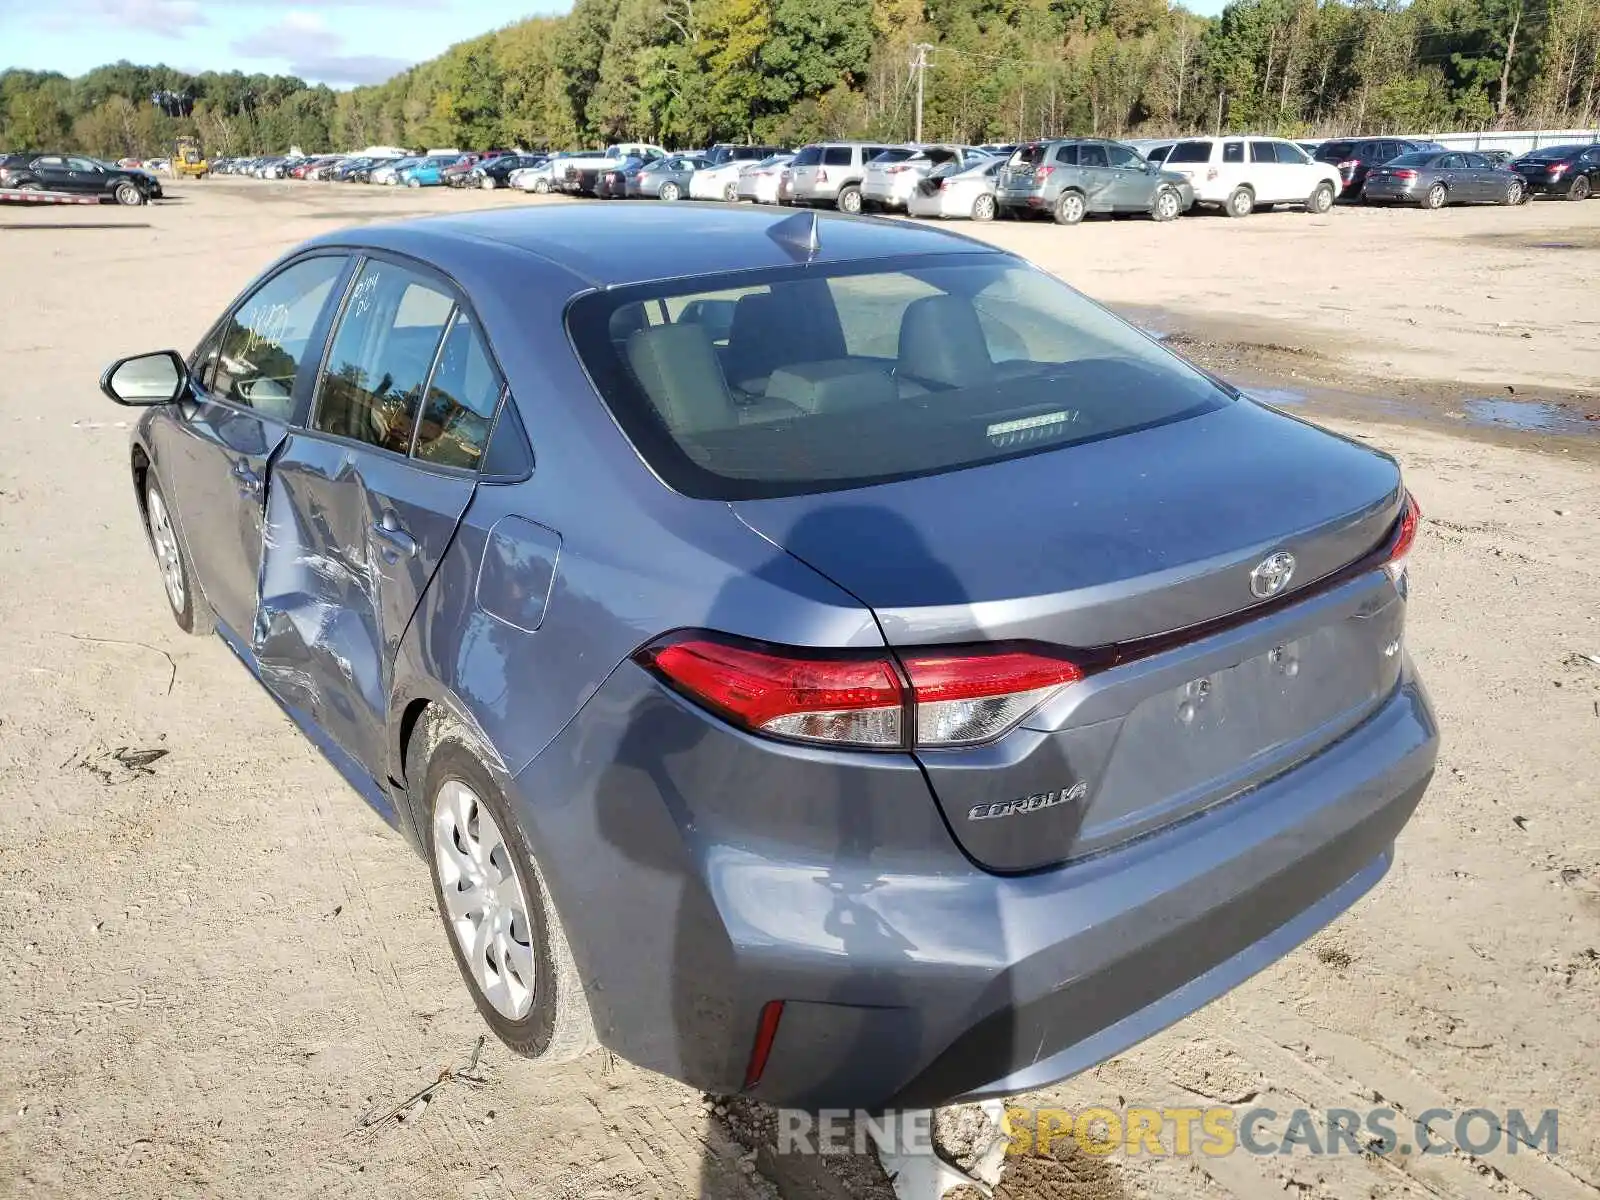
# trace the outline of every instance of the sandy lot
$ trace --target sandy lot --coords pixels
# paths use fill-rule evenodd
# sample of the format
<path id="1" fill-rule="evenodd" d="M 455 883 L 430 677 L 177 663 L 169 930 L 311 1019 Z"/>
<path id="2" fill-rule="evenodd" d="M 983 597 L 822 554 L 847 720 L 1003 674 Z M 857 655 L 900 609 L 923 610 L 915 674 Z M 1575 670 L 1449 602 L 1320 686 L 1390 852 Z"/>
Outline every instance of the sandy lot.
<path id="1" fill-rule="evenodd" d="M 99 397 L 94 380 L 112 356 L 172 345 L 186 350 L 239 288 L 280 251 L 330 225 L 471 206 L 531 203 L 521 196 L 208 181 L 155 208 L 0 213 L 0 817 L 0 1193 L 30 1196 L 854 1196 L 883 1192 L 866 1166 L 751 1162 L 729 1127 L 691 1091 L 603 1057 L 548 1071 L 485 1044 L 479 1082 L 447 1082 L 420 1115 L 359 1132 L 360 1120 L 466 1062 L 482 1028 L 450 961 L 422 863 L 357 800 L 216 641 L 187 639 L 173 626 L 136 520 L 125 464 L 128 415 Z M 1030 1099 L 1041 1104 L 1258 1104 L 1273 1108 L 1561 1109 L 1558 1154 L 1182 1159 L 1062 1157 L 1012 1165 L 1001 1192 L 1014 1197 L 1597 1197 L 1600 1183 L 1600 664 L 1600 563 L 1600 477 L 1588 413 L 1600 365 L 1591 283 L 1600 264 L 1600 205 L 1538 204 L 1515 210 L 1373 212 L 1091 223 L 1075 229 L 1004 224 L 981 231 L 1110 303 L 1130 307 L 1226 371 L 1292 388 L 1307 412 L 1398 454 L 1427 516 L 1414 560 L 1410 638 L 1447 732 L 1440 770 L 1384 884 L 1326 933 L 1218 1004 L 1095 1071 Z M 1562 401 L 1576 437 L 1478 434 L 1460 405 L 1475 396 Z M 1310 385 L 1414 397 L 1411 405 L 1350 407 Z"/>

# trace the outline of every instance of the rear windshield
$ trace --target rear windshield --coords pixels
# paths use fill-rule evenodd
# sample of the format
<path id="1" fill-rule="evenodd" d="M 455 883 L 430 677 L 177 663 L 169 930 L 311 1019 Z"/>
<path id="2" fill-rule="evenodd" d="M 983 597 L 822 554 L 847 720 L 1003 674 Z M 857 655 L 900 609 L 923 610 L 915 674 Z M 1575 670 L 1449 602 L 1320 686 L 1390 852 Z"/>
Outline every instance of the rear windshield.
<path id="1" fill-rule="evenodd" d="M 796 154 L 793 161 L 794 166 L 804 166 L 817 165 L 821 160 L 821 147 L 812 145 L 801 148 Z"/>
<path id="2" fill-rule="evenodd" d="M 1018 148 L 1010 160 L 1011 165 L 1036 167 L 1043 161 L 1047 148 L 1046 144 L 1030 144 Z"/>
<path id="3" fill-rule="evenodd" d="M 870 158 L 870 162 L 880 164 L 900 162 L 911 158 L 919 153 L 917 150 L 909 148 L 891 148 L 880 152 Z"/>
<path id="4" fill-rule="evenodd" d="M 1230 393 L 1052 277 L 1006 256 L 977 253 L 835 265 L 815 264 L 594 292 L 575 301 L 567 314 L 570 336 L 602 397 L 638 450 L 669 485 L 690 496 L 728 500 L 818 492 L 931 474 L 1112 437 L 1212 410 L 1230 401 Z"/>
<path id="5" fill-rule="evenodd" d="M 1167 156 L 1166 161 L 1169 165 L 1175 163 L 1204 163 L 1209 162 L 1212 150 L 1212 143 L 1207 141 L 1179 143 L 1175 145 Z"/>
<path id="6" fill-rule="evenodd" d="M 1315 156 L 1320 162 L 1336 162 L 1345 160 L 1353 153 L 1356 143 L 1348 141 L 1337 141 L 1322 144 L 1317 150 Z"/>
<path id="7" fill-rule="evenodd" d="M 1558 160 L 1565 159 L 1583 150 L 1584 146 L 1572 145 L 1541 148 L 1523 156 L 1530 159 L 1545 160 Z"/>
<path id="8" fill-rule="evenodd" d="M 1387 162 L 1384 166 L 1416 167 L 1430 164 L 1438 157 L 1440 152 L 1436 151 L 1414 151 L 1401 155 Z"/>

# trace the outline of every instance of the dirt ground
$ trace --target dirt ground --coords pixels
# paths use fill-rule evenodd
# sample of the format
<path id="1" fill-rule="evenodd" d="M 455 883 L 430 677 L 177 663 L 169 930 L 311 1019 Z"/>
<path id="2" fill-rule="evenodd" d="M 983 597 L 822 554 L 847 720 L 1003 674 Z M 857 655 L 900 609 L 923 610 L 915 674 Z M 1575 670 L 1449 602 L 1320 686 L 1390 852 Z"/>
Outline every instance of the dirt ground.
<path id="1" fill-rule="evenodd" d="M 178 186 L 174 201 L 148 209 L 0 210 L 0 858 L 0 1193 L 26 1196 L 727 1197 L 882 1195 L 871 1164 L 778 1163 L 746 1153 L 732 1124 L 691 1091 L 601 1055 L 560 1070 L 540 1069 L 487 1042 L 472 1078 L 447 1080 L 421 1112 L 361 1125 L 469 1059 L 482 1028 L 448 953 L 423 865 L 340 781 L 216 640 L 188 639 L 174 628 L 137 522 L 126 466 L 128 413 L 98 396 L 95 378 L 111 357 L 171 345 L 185 350 L 252 274 L 298 240 L 342 223 L 490 204 L 531 204 L 525 196 L 223 181 Z M 1263 1105 L 1276 1109 L 1560 1108 L 1559 1153 L 1181 1158 L 1071 1156 L 1012 1163 L 1001 1194 L 1040 1200 L 1315 1196 L 1588 1197 L 1600 1195 L 1600 496 L 1594 399 L 1600 360 L 1592 282 L 1600 265 L 1600 204 L 1541 203 L 1518 209 L 1371 212 L 1089 223 L 1074 229 L 1004 223 L 977 231 L 1158 328 L 1199 358 L 1398 456 L 1427 516 L 1414 560 L 1410 640 L 1446 730 L 1440 769 L 1383 885 L 1310 945 L 1172 1030 L 1028 1102 L 1043 1104 Z M 1547 399 L 1538 437 L 1471 412 L 1468 401 Z"/>

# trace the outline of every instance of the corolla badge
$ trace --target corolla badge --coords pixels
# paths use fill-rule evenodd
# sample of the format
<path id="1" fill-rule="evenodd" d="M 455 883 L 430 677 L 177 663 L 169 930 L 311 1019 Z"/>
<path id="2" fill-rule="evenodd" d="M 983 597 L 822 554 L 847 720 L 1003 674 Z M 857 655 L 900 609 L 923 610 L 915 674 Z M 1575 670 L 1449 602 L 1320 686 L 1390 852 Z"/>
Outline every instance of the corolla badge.
<path id="1" fill-rule="evenodd" d="M 1259 563 L 1250 573 L 1250 589 L 1254 596 L 1265 599 L 1277 595 L 1287 587 L 1293 576 L 1296 566 L 1296 558 L 1289 552 L 1276 552 Z"/>
<path id="2" fill-rule="evenodd" d="M 1038 811 L 1081 800 L 1087 796 L 1088 782 L 1079 781 L 1070 787 L 1035 794 L 1004 802 L 979 804 L 971 807 L 967 815 L 969 820 L 983 820 L 1004 818 Z"/>

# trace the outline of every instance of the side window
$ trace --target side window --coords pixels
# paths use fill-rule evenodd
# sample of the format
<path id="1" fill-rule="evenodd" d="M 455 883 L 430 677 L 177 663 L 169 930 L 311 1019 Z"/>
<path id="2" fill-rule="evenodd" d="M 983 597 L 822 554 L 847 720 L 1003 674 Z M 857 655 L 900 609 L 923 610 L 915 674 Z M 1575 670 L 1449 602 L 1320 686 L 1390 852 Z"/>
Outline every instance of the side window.
<path id="1" fill-rule="evenodd" d="M 1301 148 L 1289 142 L 1278 142 L 1273 144 L 1276 154 L 1278 163 L 1293 165 L 1304 165 L 1311 161 Z"/>
<path id="2" fill-rule="evenodd" d="M 1464 167 L 1464 161 L 1462 155 L 1458 154 L 1448 154 L 1438 161 L 1437 166 L 1443 169 L 1458 169 Z"/>
<path id="3" fill-rule="evenodd" d="M 1145 165 L 1143 159 L 1132 149 L 1121 145 L 1113 144 L 1105 148 L 1112 167 L 1124 169 L 1142 169 Z"/>
<path id="4" fill-rule="evenodd" d="M 1475 154 L 1464 154 L 1462 157 L 1465 166 L 1472 169 L 1484 169 L 1489 166 L 1488 162 L 1481 155 Z"/>
<path id="5" fill-rule="evenodd" d="M 1582 157 L 1589 162 L 1600 162 L 1600 145 L 1590 147 L 1585 151 Z"/>
<path id="6" fill-rule="evenodd" d="M 1249 144 L 1251 161 L 1255 163 L 1277 163 L 1276 147 L 1273 143 L 1265 141 L 1253 141 Z"/>
<path id="7" fill-rule="evenodd" d="M 1077 165 L 1079 161 L 1079 146 L 1075 142 L 1058 146 L 1054 153 L 1054 162 L 1067 165 Z"/>
<path id="8" fill-rule="evenodd" d="M 368 260 L 350 290 L 319 385 L 313 429 L 363 442 L 403 455 L 409 451 L 422 391 L 454 307 L 453 299 L 441 287 L 406 268 L 378 260 Z"/>
<path id="9" fill-rule="evenodd" d="M 88 173 L 93 173 L 96 169 L 96 164 L 88 160 L 81 158 L 69 158 L 67 161 L 71 170 Z"/>
<path id="10" fill-rule="evenodd" d="M 62 168 L 64 165 L 64 160 L 58 156 L 41 156 L 33 161 L 32 166 L 36 168 Z"/>
<path id="11" fill-rule="evenodd" d="M 1222 162 L 1227 163 L 1243 163 L 1245 159 L 1245 143 L 1237 141 L 1231 141 L 1223 143 L 1223 153 Z"/>
<path id="12" fill-rule="evenodd" d="M 444 341 L 423 407 L 416 438 L 415 457 L 426 462 L 475 470 L 483 457 L 503 384 L 478 330 L 468 314 L 458 310 Z"/>
<path id="13" fill-rule="evenodd" d="M 852 158 L 852 147 L 833 146 L 824 148 L 822 155 L 822 164 L 826 166 L 847 166 L 851 164 Z"/>
<path id="14" fill-rule="evenodd" d="M 1095 143 L 1079 144 L 1078 151 L 1078 162 L 1081 167 L 1106 167 L 1108 163 L 1105 146 Z"/>
<path id="15" fill-rule="evenodd" d="M 279 272 L 248 297 L 223 325 L 210 391 L 216 398 L 257 409 L 281 421 L 293 417 L 295 377 L 308 350 L 309 339 L 334 283 L 348 261 L 342 256 L 320 256 L 300 261 Z"/>

